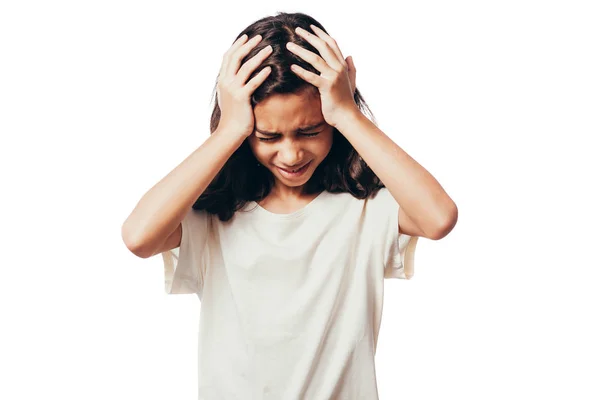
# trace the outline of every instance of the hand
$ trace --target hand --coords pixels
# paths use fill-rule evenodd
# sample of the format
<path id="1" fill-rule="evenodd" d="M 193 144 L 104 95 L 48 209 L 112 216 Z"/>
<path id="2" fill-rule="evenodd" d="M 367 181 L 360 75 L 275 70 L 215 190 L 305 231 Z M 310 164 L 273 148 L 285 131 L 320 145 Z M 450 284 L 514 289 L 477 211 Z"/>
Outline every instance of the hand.
<path id="1" fill-rule="evenodd" d="M 288 43 L 286 48 L 316 68 L 321 74 L 317 75 L 296 65 L 292 65 L 292 71 L 304 80 L 318 88 L 321 100 L 322 113 L 326 122 L 335 128 L 349 113 L 360 112 L 354 100 L 356 69 L 351 57 L 344 58 L 335 40 L 318 27 L 311 25 L 314 34 L 300 28 L 296 28 L 296 33 L 316 48 L 321 56 L 293 43 Z"/>
<path id="2" fill-rule="evenodd" d="M 217 85 L 217 103 L 221 110 L 221 115 L 218 127 L 219 131 L 230 133 L 247 137 L 254 131 L 254 112 L 251 105 L 250 98 L 253 92 L 261 85 L 271 72 L 270 67 L 265 67 L 249 81 L 245 83 L 252 73 L 272 52 L 271 46 L 266 47 L 244 63 L 240 69 L 241 60 L 262 40 L 260 34 L 247 41 L 247 36 L 243 35 L 235 41 L 229 50 L 224 54 Z"/>

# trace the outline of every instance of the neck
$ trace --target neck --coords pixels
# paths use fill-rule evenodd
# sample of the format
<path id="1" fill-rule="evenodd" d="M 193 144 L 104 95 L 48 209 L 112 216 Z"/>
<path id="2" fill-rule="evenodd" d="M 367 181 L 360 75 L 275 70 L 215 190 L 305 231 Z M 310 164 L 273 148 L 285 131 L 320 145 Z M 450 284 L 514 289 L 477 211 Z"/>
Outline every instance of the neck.
<path id="1" fill-rule="evenodd" d="M 305 190 L 307 185 L 303 185 L 298 187 L 290 187 L 280 183 L 277 183 L 272 189 L 270 195 L 275 198 L 283 200 L 292 200 L 304 198 L 308 195 Z"/>

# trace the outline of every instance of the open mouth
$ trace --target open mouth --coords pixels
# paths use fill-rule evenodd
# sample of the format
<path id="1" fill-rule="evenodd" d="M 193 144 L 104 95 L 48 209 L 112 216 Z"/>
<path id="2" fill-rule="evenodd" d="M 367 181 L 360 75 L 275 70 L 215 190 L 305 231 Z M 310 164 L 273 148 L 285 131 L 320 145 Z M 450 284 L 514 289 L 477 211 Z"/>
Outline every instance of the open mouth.
<path id="1" fill-rule="evenodd" d="M 284 175 L 291 176 L 299 176 L 303 174 L 308 168 L 309 165 L 311 164 L 312 160 L 300 168 L 299 168 L 292 170 L 282 169 L 284 168 L 277 167 Z"/>

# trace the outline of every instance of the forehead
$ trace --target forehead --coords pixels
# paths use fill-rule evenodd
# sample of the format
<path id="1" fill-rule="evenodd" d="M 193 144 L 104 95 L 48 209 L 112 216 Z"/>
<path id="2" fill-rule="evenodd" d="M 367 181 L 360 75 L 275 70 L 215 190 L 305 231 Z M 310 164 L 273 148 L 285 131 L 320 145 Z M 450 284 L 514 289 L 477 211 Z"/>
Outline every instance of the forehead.
<path id="1" fill-rule="evenodd" d="M 284 131 L 288 130 L 292 131 L 305 125 L 316 123 L 323 121 L 323 117 L 321 109 L 321 104 L 319 94 L 304 93 L 298 94 L 274 94 L 257 104 L 254 109 L 256 124 L 257 129 L 269 131 Z"/>

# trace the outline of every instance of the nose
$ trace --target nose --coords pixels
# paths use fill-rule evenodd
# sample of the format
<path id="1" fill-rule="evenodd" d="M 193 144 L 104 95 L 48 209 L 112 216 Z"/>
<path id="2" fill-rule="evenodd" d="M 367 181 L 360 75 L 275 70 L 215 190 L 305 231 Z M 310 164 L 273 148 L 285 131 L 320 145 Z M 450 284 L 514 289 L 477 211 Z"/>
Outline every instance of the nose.
<path id="1" fill-rule="evenodd" d="M 291 168 L 297 167 L 303 162 L 304 152 L 302 149 L 300 144 L 294 141 L 286 141 L 279 150 L 278 155 L 281 164 L 283 164 L 282 167 Z"/>

